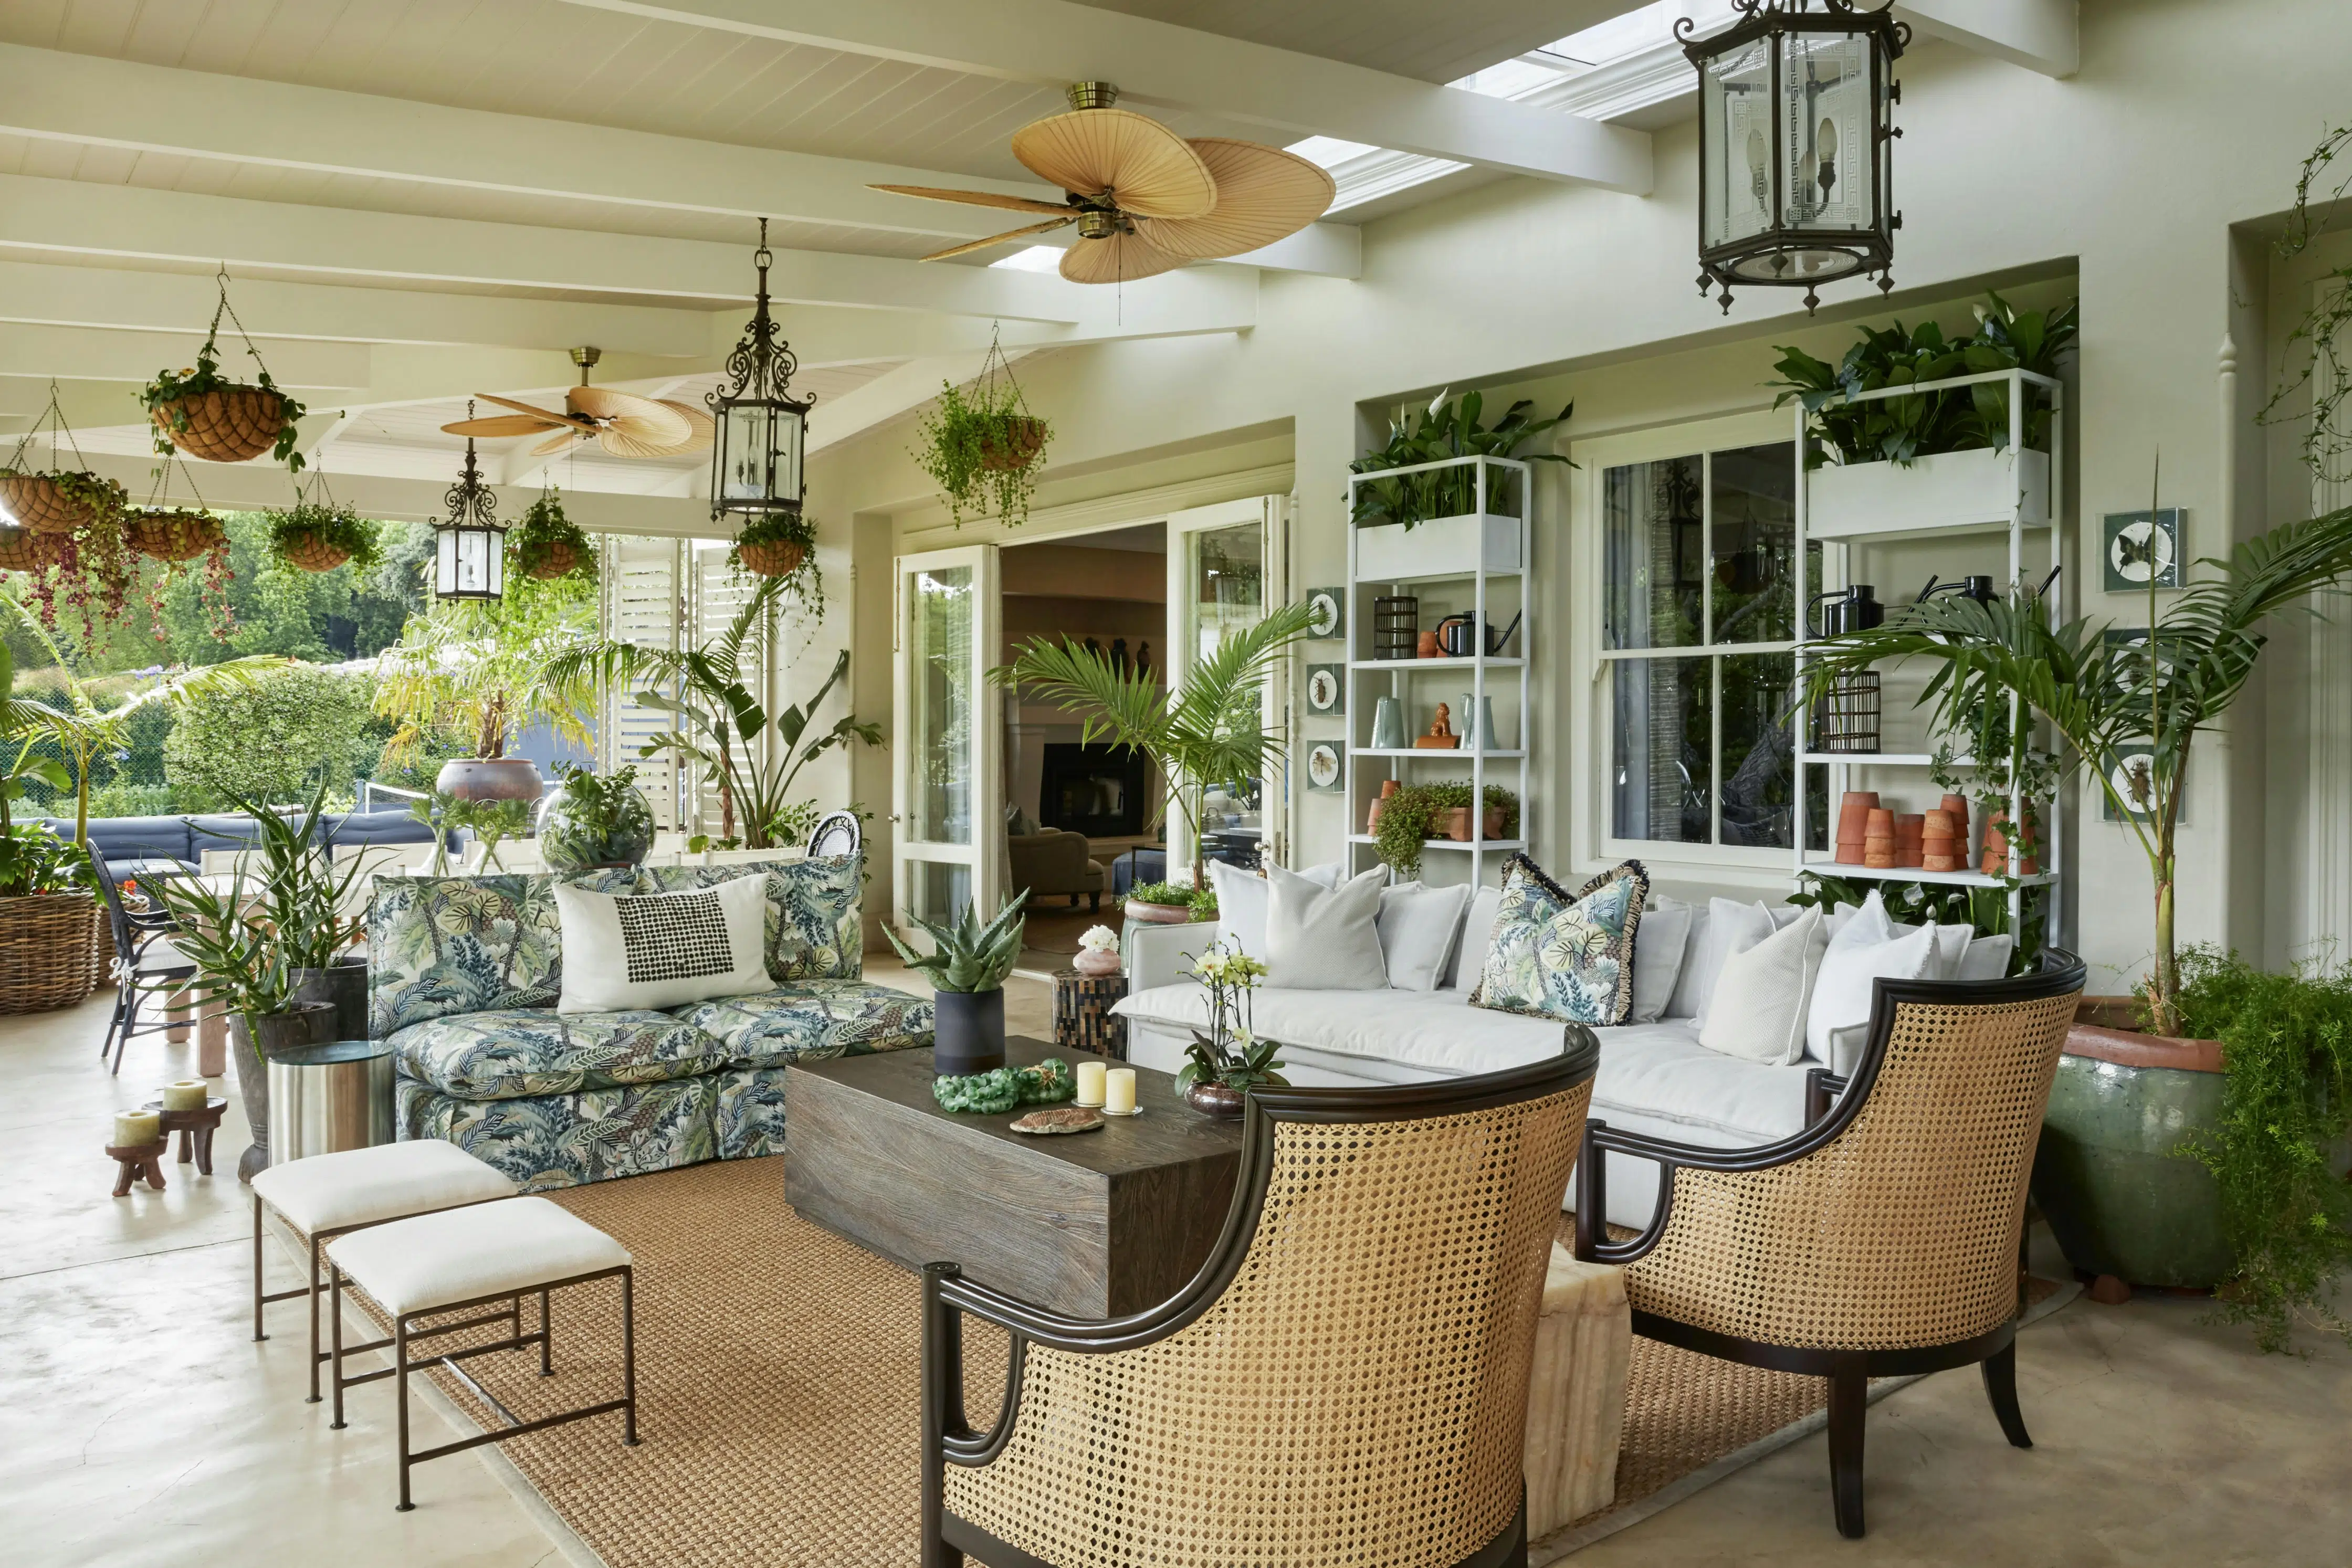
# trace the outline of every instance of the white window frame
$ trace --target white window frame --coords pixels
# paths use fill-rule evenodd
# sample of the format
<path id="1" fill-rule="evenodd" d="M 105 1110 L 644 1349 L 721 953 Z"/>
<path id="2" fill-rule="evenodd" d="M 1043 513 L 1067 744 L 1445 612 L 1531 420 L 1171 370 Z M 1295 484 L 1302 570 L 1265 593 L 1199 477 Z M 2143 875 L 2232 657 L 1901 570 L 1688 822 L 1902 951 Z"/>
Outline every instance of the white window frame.
<path id="1" fill-rule="evenodd" d="M 1793 652 L 1795 640 L 1635 650 L 1607 649 L 1607 559 L 1605 475 L 1612 467 L 1791 441 L 1787 413 L 1763 411 L 1688 422 L 1574 442 L 1568 450 L 1578 467 L 1570 476 L 1583 580 L 1576 654 L 1585 678 L 1577 683 L 1578 715 L 1572 727 L 1580 755 L 1571 760 L 1577 777 L 1592 782 L 1572 828 L 1579 860 L 1588 870 L 1633 857 L 1652 867 L 1684 868 L 1698 875 L 1725 871 L 1768 873 L 1772 883 L 1785 883 L 1790 850 L 1616 837 L 1612 833 L 1614 664 Z M 1701 559 L 1711 560 L 1713 498 L 1710 473 L 1702 479 Z M 1720 778 L 1711 784 L 1711 831 L 1720 834 Z M 1712 572 L 1707 572 L 1702 619 L 1703 636 L 1712 628 Z M 1711 703 L 1715 729 L 1710 744 L 1720 764 L 1721 706 Z"/>

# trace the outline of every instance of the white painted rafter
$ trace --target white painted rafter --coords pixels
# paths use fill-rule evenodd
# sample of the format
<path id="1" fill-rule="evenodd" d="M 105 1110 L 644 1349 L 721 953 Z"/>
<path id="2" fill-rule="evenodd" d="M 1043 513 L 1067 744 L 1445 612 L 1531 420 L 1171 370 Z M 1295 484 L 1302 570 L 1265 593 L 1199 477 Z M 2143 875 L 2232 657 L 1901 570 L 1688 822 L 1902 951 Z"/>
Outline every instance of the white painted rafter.
<path id="1" fill-rule="evenodd" d="M 2052 78 L 2074 76 L 2079 67 L 2079 11 L 2077 0 L 1907 0 L 1895 10 L 1922 35 L 1944 39 Z"/>

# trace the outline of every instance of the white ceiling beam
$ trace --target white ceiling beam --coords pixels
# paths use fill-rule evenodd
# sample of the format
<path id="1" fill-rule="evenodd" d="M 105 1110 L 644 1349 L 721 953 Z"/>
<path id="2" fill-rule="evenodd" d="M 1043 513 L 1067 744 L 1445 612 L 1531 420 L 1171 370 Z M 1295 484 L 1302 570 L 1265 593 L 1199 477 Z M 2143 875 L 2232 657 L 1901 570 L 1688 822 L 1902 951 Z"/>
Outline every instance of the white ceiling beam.
<path id="1" fill-rule="evenodd" d="M 362 410 L 340 409 L 310 413 L 299 423 L 296 447 L 308 460 L 314 460 L 321 454 L 355 422 Z"/>
<path id="2" fill-rule="evenodd" d="M 1895 7 L 1897 16 L 1910 23 L 1920 34 L 1949 41 L 2049 77 L 2062 78 L 2075 75 L 2079 68 L 2079 13 L 2077 0 L 1909 0 Z"/>
<path id="3" fill-rule="evenodd" d="M 697 241 L 327 207 L 16 175 L 0 175 L 0 249 L 62 251 L 101 256 L 226 262 L 233 275 L 240 266 L 393 278 L 412 283 L 495 284 L 657 298 L 748 299 L 753 277 L 745 247 Z M 1086 312 L 1087 287 L 1013 269 L 940 266 L 850 254 L 779 249 L 769 278 L 778 300 L 1024 319 L 1076 321 Z M 1128 287 L 1130 296 L 1149 291 L 1147 282 Z"/>
<path id="4" fill-rule="evenodd" d="M 1321 134 L 1547 179 L 1588 183 L 1640 194 L 1653 188 L 1651 143 L 1647 134 L 1487 96 L 1064 0 L 861 0 L 846 6 L 836 0 L 568 0 L 572 4 L 646 18 L 1015 81 L 1060 86 L 1084 79 L 1112 80 L 1132 104 L 1188 110 L 1297 135 Z"/>
<path id="5" fill-rule="evenodd" d="M 61 381 L 148 382 L 161 371 L 193 367 L 205 340 L 202 331 L 173 333 L 131 330 L 110 330 L 0 322 L 0 374 L 58 378 Z M 371 350 L 366 345 L 264 339 L 257 345 L 275 382 L 299 395 L 316 389 L 333 390 L 366 387 L 371 376 Z M 241 340 L 231 338 L 218 345 L 223 371 L 233 377 L 251 380 L 253 366 Z"/>
<path id="6" fill-rule="evenodd" d="M 1271 246 L 1229 258 L 1232 264 L 1349 279 L 1361 276 L 1361 229 L 1354 225 L 1318 222 Z"/>
<path id="7" fill-rule="evenodd" d="M 820 402 L 808 416 L 806 450 L 812 453 L 835 444 L 938 397 L 943 382 L 959 384 L 981 375 L 988 357 L 984 351 L 933 357 L 908 361 L 836 399 Z M 1024 357 L 1017 350 L 1006 355 L 1009 361 Z"/>

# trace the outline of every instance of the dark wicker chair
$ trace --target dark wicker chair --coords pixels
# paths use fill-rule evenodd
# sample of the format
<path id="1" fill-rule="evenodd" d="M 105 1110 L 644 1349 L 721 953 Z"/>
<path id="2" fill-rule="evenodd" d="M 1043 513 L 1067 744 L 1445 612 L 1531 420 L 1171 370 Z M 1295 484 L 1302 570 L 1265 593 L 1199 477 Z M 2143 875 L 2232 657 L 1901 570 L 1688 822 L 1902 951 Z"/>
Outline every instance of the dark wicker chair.
<path id="1" fill-rule="evenodd" d="M 139 1021 L 142 991 L 166 988 L 157 982 L 195 981 L 197 968 L 170 940 L 175 925 L 160 908 L 134 913 L 125 906 L 114 871 L 101 855 L 92 854 L 90 859 L 112 936 L 115 956 L 116 999 L 100 1051 L 101 1061 L 113 1052 L 112 1072 L 119 1074 L 124 1050 L 132 1036 L 189 1026 L 187 1003 L 170 1008 L 164 1019 L 145 1024 Z"/>
<path id="2" fill-rule="evenodd" d="M 1240 1176 L 1224 1230 L 1201 1273 L 1162 1306 L 1111 1322 L 1070 1321 L 965 1281 L 950 1262 L 925 1270 L 923 1341 L 924 1568 L 963 1563 L 966 1552 L 994 1568 L 1181 1568 L 1409 1562 L 1457 1568 L 1525 1563 L 1524 1430 L 1536 1319 L 1554 1230 L 1599 1052 L 1590 1030 L 1570 1025 L 1560 1058 L 1507 1072 L 1392 1089 L 1264 1091 L 1249 1097 Z M 962 1315 L 1002 1325 L 1012 1334 L 1006 1395 L 992 1430 L 971 1430 L 963 1413 Z"/>
<path id="3" fill-rule="evenodd" d="M 1979 1364 L 1993 1412 L 2012 1446 L 2032 1446 L 2017 1404 L 2013 1338 L 2020 1309 L 2021 1227 L 2029 1178 L 2056 1061 L 2085 979 L 2081 960 L 2052 948 L 2036 974 L 1979 984 L 1878 981 L 1866 1047 L 1848 1081 L 1817 1069 L 1809 1078 L 1809 1126 L 1778 1144 L 1738 1151 L 1684 1145 L 1588 1124 L 1577 1170 L 1575 1253 L 1581 1260 L 1624 1265 L 1636 1333 L 1745 1364 L 1828 1378 L 1833 1511 L 1843 1535 L 1863 1534 L 1864 1433 L 1868 1379 Z M 1663 1168 L 1657 1207 L 1647 1227 L 1626 1241 L 1605 1239 L 1606 1151 L 1654 1160 Z"/>

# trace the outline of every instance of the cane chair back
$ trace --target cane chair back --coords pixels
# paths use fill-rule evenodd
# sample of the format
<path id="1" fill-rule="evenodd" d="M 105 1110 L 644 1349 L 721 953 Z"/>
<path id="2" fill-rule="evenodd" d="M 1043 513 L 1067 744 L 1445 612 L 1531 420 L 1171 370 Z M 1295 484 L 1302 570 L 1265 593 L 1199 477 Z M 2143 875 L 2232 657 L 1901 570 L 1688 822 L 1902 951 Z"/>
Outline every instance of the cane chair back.
<path id="1" fill-rule="evenodd" d="M 1672 1212 L 1657 1246 L 1629 1267 L 1626 1291 L 1633 1309 L 1733 1338 L 1785 1346 L 1870 1350 L 1953 1343 L 1990 1333 L 2016 1313 L 2018 1237 L 2044 1108 L 2079 988 L 2010 1001 L 1889 998 L 1896 991 L 1964 998 L 1969 987 L 1883 985 L 1874 1031 L 1886 1031 L 1873 1079 L 1869 1055 L 1847 1093 L 1860 1102 L 1834 1137 L 1801 1157 L 1748 1170 L 1685 1168 L 1673 1173 Z"/>
<path id="2" fill-rule="evenodd" d="M 1207 1309 L 1165 1338 L 1107 1354 L 1028 1346 L 1016 1417 L 1000 1452 L 979 1468 L 947 1467 L 946 1511 L 1058 1568 L 1106 1568 L 1145 1562 L 1171 1568 L 1226 1568 L 1234 1563 L 1459 1564 L 1511 1527 L 1521 1504 L 1526 1401 L 1535 1326 L 1549 1249 L 1591 1091 L 1589 1064 L 1579 1081 L 1501 1103 L 1384 1120 L 1318 1120 L 1264 1106 L 1314 1101 L 1317 1091 L 1270 1095 L 1253 1103 L 1252 1138 L 1271 1137 L 1261 1203 L 1238 1266 Z"/>

